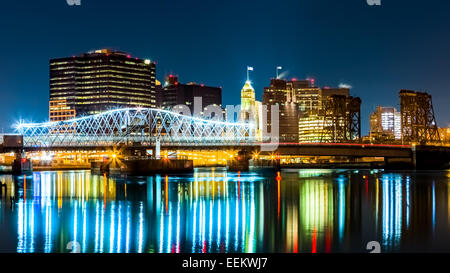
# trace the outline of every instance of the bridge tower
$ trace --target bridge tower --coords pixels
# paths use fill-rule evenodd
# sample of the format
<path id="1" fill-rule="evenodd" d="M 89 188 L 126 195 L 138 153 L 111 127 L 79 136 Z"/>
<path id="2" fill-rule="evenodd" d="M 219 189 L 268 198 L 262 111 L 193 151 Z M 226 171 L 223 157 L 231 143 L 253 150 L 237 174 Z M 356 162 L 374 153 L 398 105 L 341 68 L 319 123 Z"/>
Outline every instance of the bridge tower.
<path id="1" fill-rule="evenodd" d="M 349 97 L 341 95 L 332 95 L 324 101 L 322 112 L 323 112 L 323 123 L 322 142 L 342 143 L 359 141 L 361 138 L 361 119 L 360 114 L 361 98 Z"/>
<path id="2" fill-rule="evenodd" d="M 401 115 L 402 133 L 403 141 L 408 142 L 414 142 L 422 144 L 431 143 L 438 143 L 441 141 L 435 116 L 432 101 L 432 96 L 427 93 L 418 92 L 407 90 L 400 90 L 400 101 Z"/>

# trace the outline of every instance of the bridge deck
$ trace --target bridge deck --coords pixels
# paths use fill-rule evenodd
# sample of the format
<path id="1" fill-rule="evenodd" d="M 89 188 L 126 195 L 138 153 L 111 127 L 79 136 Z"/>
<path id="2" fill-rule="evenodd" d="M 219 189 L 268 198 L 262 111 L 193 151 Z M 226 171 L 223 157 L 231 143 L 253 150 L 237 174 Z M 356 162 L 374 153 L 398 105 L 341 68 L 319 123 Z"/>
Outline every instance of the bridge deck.
<path id="1" fill-rule="evenodd" d="M 263 147 L 268 145 L 264 144 L 252 144 L 230 145 L 226 144 L 222 145 L 179 145 L 161 144 L 161 149 L 174 150 L 244 150 L 260 152 L 263 155 L 278 154 L 288 156 L 340 156 L 363 157 L 384 157 L 407 158 L 411 158 L 413 155 L 412 147 L 408 145 L 388 145 L 366 144 L 321 143 L 313 143 L 309 144 L 305 143 L 300 144 L 296 143 L 280 143 L 278 147 L 275 151 L 264 151 Z M 112 150 L 114 147 L 106 146 L 65 147 L 52 146 L 54 147 L 24 147 L 24 151 L 28 152 L 39 151 L 75 151 L 82 150 L 91 151 Z M 153 149 L 155 145 L 138 146 L 126 146 L 126 148 L 133 149 Z M 8 152 L 12 149 L 4 149 L 0 144 L 0 153 Z"/>

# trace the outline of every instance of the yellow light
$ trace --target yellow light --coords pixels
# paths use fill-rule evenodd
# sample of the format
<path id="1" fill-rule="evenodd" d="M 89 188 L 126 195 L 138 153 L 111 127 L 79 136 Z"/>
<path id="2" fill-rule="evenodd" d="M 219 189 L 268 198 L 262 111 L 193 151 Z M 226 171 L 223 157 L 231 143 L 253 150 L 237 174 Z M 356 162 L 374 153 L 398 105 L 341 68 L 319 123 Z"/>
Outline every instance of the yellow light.
<path id="1" fill-rule="evenodd" d="M 113 159 L 116 159 L 118 157 L 116 156 L 118 155 L 114 154 L 112 156 Z"/>

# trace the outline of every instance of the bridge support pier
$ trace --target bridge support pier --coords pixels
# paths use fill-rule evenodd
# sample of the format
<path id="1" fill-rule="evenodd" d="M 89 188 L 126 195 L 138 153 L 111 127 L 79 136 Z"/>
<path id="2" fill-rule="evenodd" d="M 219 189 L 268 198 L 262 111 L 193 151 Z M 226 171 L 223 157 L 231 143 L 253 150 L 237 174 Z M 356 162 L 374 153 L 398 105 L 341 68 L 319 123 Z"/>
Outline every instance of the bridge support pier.
<path id="1" fill-rule="evenodd" d="M 411 170 L 415 169 L 415 167 L 411 158 L 401 158 L 385 157 L 384 162 L 384 169 L 391 170 Z"/>
<path id="2" fill-rule="evenodd" d="M 13 174 L 18 175 L 24 174 L 25 173 L 29 173 L 33 172 L 33 168 L 31 160 L 26 158 L 22 150 L 18 150 L 14 153 L 16 154 L 16 158 L 13 163 L 12 166 L 12 170 Z"/>
<path id="3" fill-rule="evenodd" d="M 432 146 L 413 146 L 412 149 L 413 153 L 412 162 L 415 169 L 420 170 L 441 170 L 450 168 L 450 153 L 448 149 L 444 147 Z"/>
<path id="4" fill-rule="evenodd" d="M 0 183 L 0 197 L 3 196 L 3 187 L 5 190 L 5 197 L 7 194 L 7 185 L 5 181 L 5 183 L 1 182 Z"/>

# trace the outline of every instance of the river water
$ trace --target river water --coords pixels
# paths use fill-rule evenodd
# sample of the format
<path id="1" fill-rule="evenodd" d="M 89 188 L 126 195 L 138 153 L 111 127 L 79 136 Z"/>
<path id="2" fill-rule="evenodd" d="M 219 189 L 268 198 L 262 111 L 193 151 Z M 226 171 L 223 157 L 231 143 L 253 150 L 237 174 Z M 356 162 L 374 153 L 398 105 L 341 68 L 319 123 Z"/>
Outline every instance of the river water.
<path id="1" fill-rule="evenodd" d="M 30 176 L 0 176 L 0 181 L 7 185 L 2 190 L 0 206 L 0 252 L 15 253 L 61 253 L 73 251 L 87 253 L 299 253 L 370 252 L 366 245 L 373 240 L 381 246 L 381 252 L 450 252 L 450 172 L 386 172 L 378 170 L 287 170 L 279 173 L 271 171 L 237 173 L 218 168 L 196 169 L 194 174 L 144 177 L 110 177 L 92 174 L 88 171 L 37 172 Z"/>

